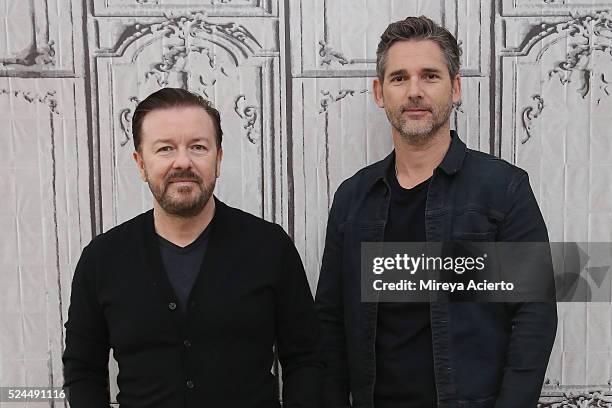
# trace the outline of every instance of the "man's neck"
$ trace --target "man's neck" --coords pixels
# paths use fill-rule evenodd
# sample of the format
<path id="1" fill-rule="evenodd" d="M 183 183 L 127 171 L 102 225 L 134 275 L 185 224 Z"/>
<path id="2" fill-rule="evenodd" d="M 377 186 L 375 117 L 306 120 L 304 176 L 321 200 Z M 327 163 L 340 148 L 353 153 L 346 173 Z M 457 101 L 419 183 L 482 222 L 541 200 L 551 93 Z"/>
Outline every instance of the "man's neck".
<path id="1" fill-rule="evenodd" d="M 156 233 L 165 239 L 180 247 L 185 247 L 197 239 L 210 223 L 215 212 L 215 203 L 212 196 L 206 204 L 202 211 L 197 215 L 193 217 L 179 217 L 168 213 L 161 208 L 157 202 L 154 203 L 154 224 Z"/>
<path id="2" fill-rule="evenodd" d="M 396 157 L 396 169 L 398 182 L 404 188 L 412 188 L 431 177 L 435 168 L 440 164 L 449 148 L 451 140 L 449 126 L 443 126 L 438 132 L 422 144 L 411 144 L 399 135 L 399 133 L 393 128 L 393 139 Z"/>

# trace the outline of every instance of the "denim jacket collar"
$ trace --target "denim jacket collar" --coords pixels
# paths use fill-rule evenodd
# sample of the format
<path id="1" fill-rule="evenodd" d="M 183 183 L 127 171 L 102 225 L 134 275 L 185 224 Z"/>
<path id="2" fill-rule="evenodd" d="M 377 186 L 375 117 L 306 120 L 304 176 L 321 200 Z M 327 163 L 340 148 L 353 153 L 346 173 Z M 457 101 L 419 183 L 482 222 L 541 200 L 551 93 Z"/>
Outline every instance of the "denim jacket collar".
<path id="1" fill-rule="evenodd" d="M 461 169 L 466 154 L 467 148 L 464 142 L 459 138 L 457 132 L 454 130 L 450 130 L 451 142 L 449 147 L 442 161 L 435 170 L 439 169 L 448 175 L 454 175 Z M 386 178 L 389 169 L 395 161 L 395 150 L 393 150 L 385 159 L 371 166 L 371 176 L 369 186 L 370 188 L 379 181 L 383 181 L 388 185 Z"/>

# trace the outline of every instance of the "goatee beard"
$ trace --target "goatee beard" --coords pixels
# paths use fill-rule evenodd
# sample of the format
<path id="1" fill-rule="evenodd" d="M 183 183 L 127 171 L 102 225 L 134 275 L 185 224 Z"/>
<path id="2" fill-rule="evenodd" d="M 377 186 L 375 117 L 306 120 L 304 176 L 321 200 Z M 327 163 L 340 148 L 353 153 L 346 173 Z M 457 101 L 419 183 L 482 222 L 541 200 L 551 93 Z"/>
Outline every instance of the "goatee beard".
<path id="1" fill-rule="evenodd" d="M 163 210 L 168 214 L 183 218 L 189 218 L 194 217 L 200 214 L 212 196 L 214 190 L 216 179 L 208 184 L 204 183 L 202 179 L 191 171 L 184 171 L 171 174 L 167 178 L 163 187 L 158 190 L 149 180 L 148 183 L 151 191 L 155 199 Z M 182 198 L 175 199 L 167 192 L 173 180 L 192 181 L 196 184 L 192 187 L 181 187 L 177 189 L 176 193 L 180 195 L 189 193 L 192 189 L 198 188 L 201 192 L 194 200 L 180 199 Z"/>

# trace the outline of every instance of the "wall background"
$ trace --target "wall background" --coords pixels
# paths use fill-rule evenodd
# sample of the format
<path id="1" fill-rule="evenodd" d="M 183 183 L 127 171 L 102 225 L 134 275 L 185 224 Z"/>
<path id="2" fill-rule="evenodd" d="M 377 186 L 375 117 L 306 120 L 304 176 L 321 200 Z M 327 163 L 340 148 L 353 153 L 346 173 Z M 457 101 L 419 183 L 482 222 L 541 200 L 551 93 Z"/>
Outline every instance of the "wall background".
<path id="1" fill-rule="evenodd" d="M 463 51 L 463 103 L 453 116 L 453 126 L 470 147 L 498 155 L 529 170 L 532 185 L 548 225 L 551 241 L 612 242 L 612 12 L 612 1 L 560 0 L 409 0 L 1 0 L 0 5 L 0 107 L 2 146 L 0 150 L 0 232 L 0 386 L 61 386 L 62 378 L 61 357 L 72 273 L 83 246 L 94 236 L 151 207 L 147 185 L 140 182 L 131 158 L 130 118 L 137 101 L 162 86 L 184 86 L 209 98 L 220 108 L 224 133 L 224 161 L 217 193 L 225 202 L 281 224 L 292 235 L 303 258 L 313 292 L 316 287 L 328 209 L 338 184 L 364 165 L 382 158 L 392 147 L 385 115 L 371 100 L 371 81 L 375 73 L 375 51 L 379 36 L 389 22 L 411 15 L 425 14 L 447 26 L 460 40 Z M 541 407 L 612 407 L 611 303 L 559 304 L 560 322 Z"/>

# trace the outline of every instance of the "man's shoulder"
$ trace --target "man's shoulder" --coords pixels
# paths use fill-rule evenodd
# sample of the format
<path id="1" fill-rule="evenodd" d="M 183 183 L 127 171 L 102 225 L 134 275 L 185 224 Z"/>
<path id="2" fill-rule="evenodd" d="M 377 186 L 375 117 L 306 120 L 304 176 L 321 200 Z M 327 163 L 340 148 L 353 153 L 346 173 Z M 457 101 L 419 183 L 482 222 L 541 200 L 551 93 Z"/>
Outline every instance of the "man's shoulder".
<path id="1" fill-rule="evenodd" d="M 121 223 L 94 237 L 88 247 L 92 249 L 103 252 L 116 250 L 133 244 L 142 240 L 143 234 L 143 229 L 147 222 L 151 222 L 152 214 L 152 209 Z"/>
<path id="2" fill-rule="evenodd" d="M 374 181 L 383 176 L 385 171 L 385 167 L 388 162 L 388 157 L 387 157 L 364 167 L 359 170 L 351 176 L 344 180 L 339 186 L 336 193 L 338 195 L 345 195 L 368 189 Z"/>
<path id="3" fill-rule="evenodd" d="M 261 218 L 238 208 L 225 204 L 220 204 L 219 215 L 223 215 L 216 222 L 215 228 L 221 228 L 228 229 L 236 233 L 245 238 L 261 237 L 259 239 L 267 239 L 271 238 L 282 239 L 288 238 L 288 236 L 282 227 L 278 224 Z"/>
<path id="4" fill-rule="evenodd" d="M 520 178 L 527 176 L 527 172 L 519 167 L 499 157 L 483 152 L 471 149 L 466 149 L 466 154 L 463 166 L 469 171 L 477 171 L 480 177 L 484 179 L 488 178 L 497 180 L 498 182 L 501 181 L 500 177 L 509 179 L 510 180 Z"/>

